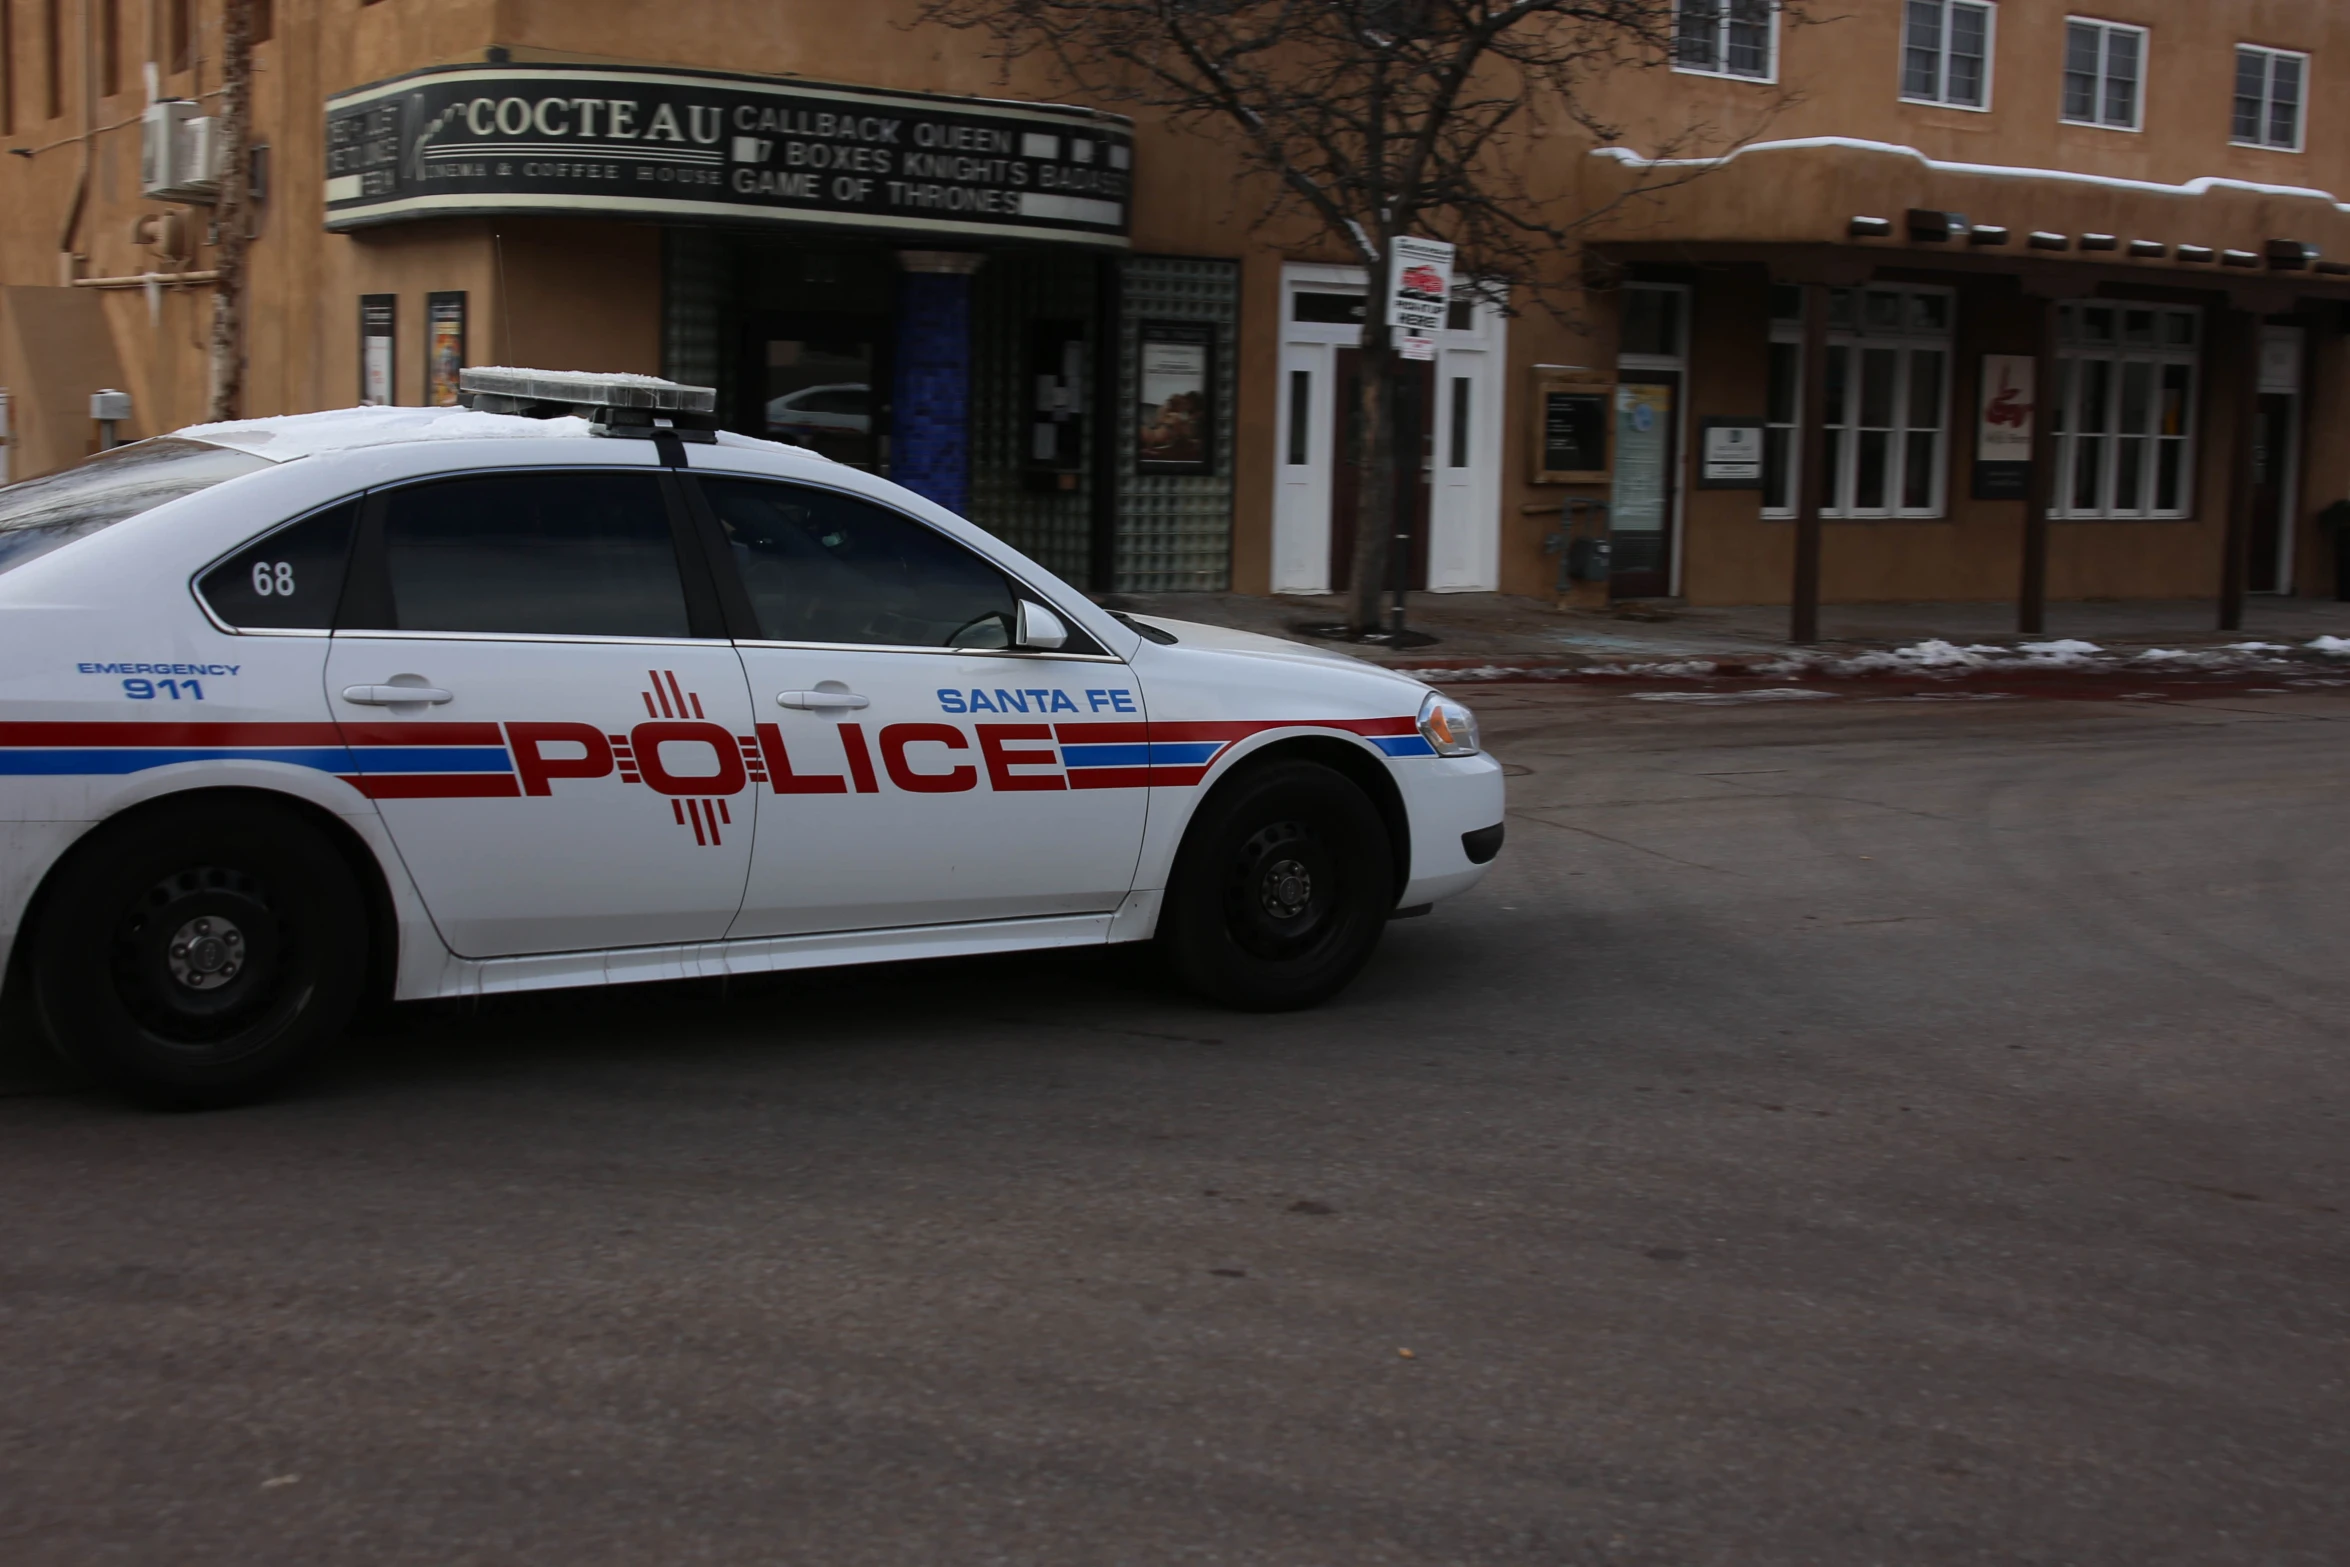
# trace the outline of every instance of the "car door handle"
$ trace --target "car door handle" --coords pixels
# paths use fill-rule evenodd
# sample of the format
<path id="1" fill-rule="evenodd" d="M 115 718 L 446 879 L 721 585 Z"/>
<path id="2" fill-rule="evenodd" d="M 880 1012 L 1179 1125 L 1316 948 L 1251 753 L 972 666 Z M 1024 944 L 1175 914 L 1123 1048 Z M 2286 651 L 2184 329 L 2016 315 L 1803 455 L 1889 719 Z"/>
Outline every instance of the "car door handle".
<path id="1" fill-rule="evenodd" d="M 408 704 L 444 704 L 453 700 L 453 692 L 432 686 L 384 685 L 354 685 L 343 688 L 342 700 L 359 705 L 386 706 Z"/>
<path id="2" fill-rule="evenodd" d="M 791 690 L 777 693 L 776 700 L 779 706 L 795 710 L 864 709 L 871 704 L 865 696 L 844 691 L 822 690 Z"/>

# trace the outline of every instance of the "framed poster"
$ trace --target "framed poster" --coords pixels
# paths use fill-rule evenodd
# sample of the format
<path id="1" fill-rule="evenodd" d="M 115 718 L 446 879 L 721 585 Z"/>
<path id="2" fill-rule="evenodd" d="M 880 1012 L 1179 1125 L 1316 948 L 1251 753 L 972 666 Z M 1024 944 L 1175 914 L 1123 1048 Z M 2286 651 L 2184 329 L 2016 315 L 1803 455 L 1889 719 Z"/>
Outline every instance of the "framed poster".
<path id="1" fill-rule="evenodd" d="M 424 402 L 428 406 L 457 406 L 459 372 L 466 366 L 466 293 L 462 291 L 430 292 L 426 298 L 426 381 Z"/>
<path id="2" fill-rule="evenodd" d="M 1591 379 L 1586 372 L 1565 373 L 1539 370 L 1535 371 L 1530 440 L 1532 483 L 1607 483 L 1610 478 L 1614 383 Z"/>
<path id="3" fill-rule="evenodd" d="M 1138 329 L 1136 472 L 1149 475 L 1211 475 L 1215 438 L 1214 373 L 1216 327 L 1211 323 L 1145 322 Z"/>
<path id="4" fill-rule="evenodd" d="M 2035 360 L 2031 355 L 1982 355 L 1979 382 L 1979 414 L 1972 488 L 1972 498 L 1994 500 L 2029 500 L 2035 424 Z"/>
<path id="5" fill-rule="evenodd" d="M 1702 489 L 1762 489 L 1765 420 L 1758 417 L 1706 416 L 1702 421 L 1698 487 Z"/>
<path id="6" fill-rule="evenodd" d="M 394 402 L 396 393 L 396 294 L 372 294 L 360 296 L 359 405 L 364 406 L 386 406 Z"/>

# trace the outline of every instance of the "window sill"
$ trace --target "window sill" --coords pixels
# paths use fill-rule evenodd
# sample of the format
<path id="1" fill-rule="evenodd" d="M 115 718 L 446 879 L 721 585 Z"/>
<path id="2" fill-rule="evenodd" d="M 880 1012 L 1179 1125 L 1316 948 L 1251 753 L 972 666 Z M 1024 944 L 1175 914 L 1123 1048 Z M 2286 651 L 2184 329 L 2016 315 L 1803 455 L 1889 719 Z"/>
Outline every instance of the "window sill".
<path id="1" fill-rule="evenodd" d="M 2261 142 L 2239 140 L 2231 138 L 2229 145 L 2236 148 L 2288 155 L 2302 155 L 2305 151 L 2305 146 L 2295 145 L 2288 146 Z"/>
<path id="2" fill-rule="evenodd" d="M 1902 94 L 1899 100 L 1903 104 L 1915 107 L 1941 109 L 1988 116 L 1992 111 L 1992 106 L 1988 104 L 1976 105 L 1932 98 L 1918 97 Z"/>
<path id="3" fill-rule="evenodd" d="M 1752 74 L 1723 70 L 1709 69 L 1676 64 L 1671 67 L 1671 73 L 1711 79 L 1747 83 L 1755 85 L 1776 85 L 1776 73 Z"/>
<path id="4" fill-rule="evenodd" d="M 2060 116 L 2060 124 L 2069 127 L 2102 130 L 2128 134 L 2143 134 L 2143 127 L 2139 125 L 2116 125 L 2095 121 L 2086 121 Z"/>

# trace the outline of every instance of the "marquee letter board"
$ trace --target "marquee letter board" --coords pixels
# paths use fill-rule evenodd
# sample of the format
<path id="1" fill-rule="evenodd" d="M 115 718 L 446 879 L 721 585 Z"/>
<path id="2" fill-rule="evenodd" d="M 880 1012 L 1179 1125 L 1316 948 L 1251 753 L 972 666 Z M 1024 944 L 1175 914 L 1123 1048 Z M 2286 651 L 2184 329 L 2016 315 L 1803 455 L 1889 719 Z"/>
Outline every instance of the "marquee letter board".
<path id="1" fill-rule="evenodd" d="M 1568 373 L 1536 370 L 1533 381 L 1531 447 L 1532 484 L 1607 483 L 1612 466 L 1609 449 L 1613 385 L 1582 372 Z"/>

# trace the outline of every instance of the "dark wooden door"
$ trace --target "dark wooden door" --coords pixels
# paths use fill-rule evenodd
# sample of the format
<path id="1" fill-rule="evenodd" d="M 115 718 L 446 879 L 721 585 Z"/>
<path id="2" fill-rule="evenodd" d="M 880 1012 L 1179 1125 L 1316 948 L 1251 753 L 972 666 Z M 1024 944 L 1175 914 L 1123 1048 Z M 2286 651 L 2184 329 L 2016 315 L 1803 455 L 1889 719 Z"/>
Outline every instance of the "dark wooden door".
<path id="1" fill-rule="evenodd" d="M 1610 513 L 1611 565 L 1609 589 L 1611 599 L 1662 597 L 1671 591 L 1673 529 L 1679 482 L 1678 426 L 1682 376 L 1678 371 L 1624 369 L 1616 392 L 1613 477 Z"/>
<path id="2" fill-rule="evenodd" d="M 1434 364 L 1426 361 L 1402 361 L 1397 393 L 1403 400 L 1397 428 L 1420 432 L 1398 453 L 1397 516 L 1408 520 L 1410 535 L 1410 590 L 1423 591 L 1427 585 L 1434 429 Z M 1334 592 L 1351 590 L 1359 499 L 1359 453 L 1351 412 L 1359 392 L 1360 351 L 1342 347 L 1337 354 L 1333 448 L 1330 581 Z"/>
<path id="3" fill-rule="evenodd" d="M 2261 394 L 2255 432 L 2254 463 L 2254 502 L 2246 584 L 2252 592 L 2276 592 L 2282 585 L 2282 553 L 2292 488 L 2293 422 L 2296 400 L 2291 394 Z"/>

